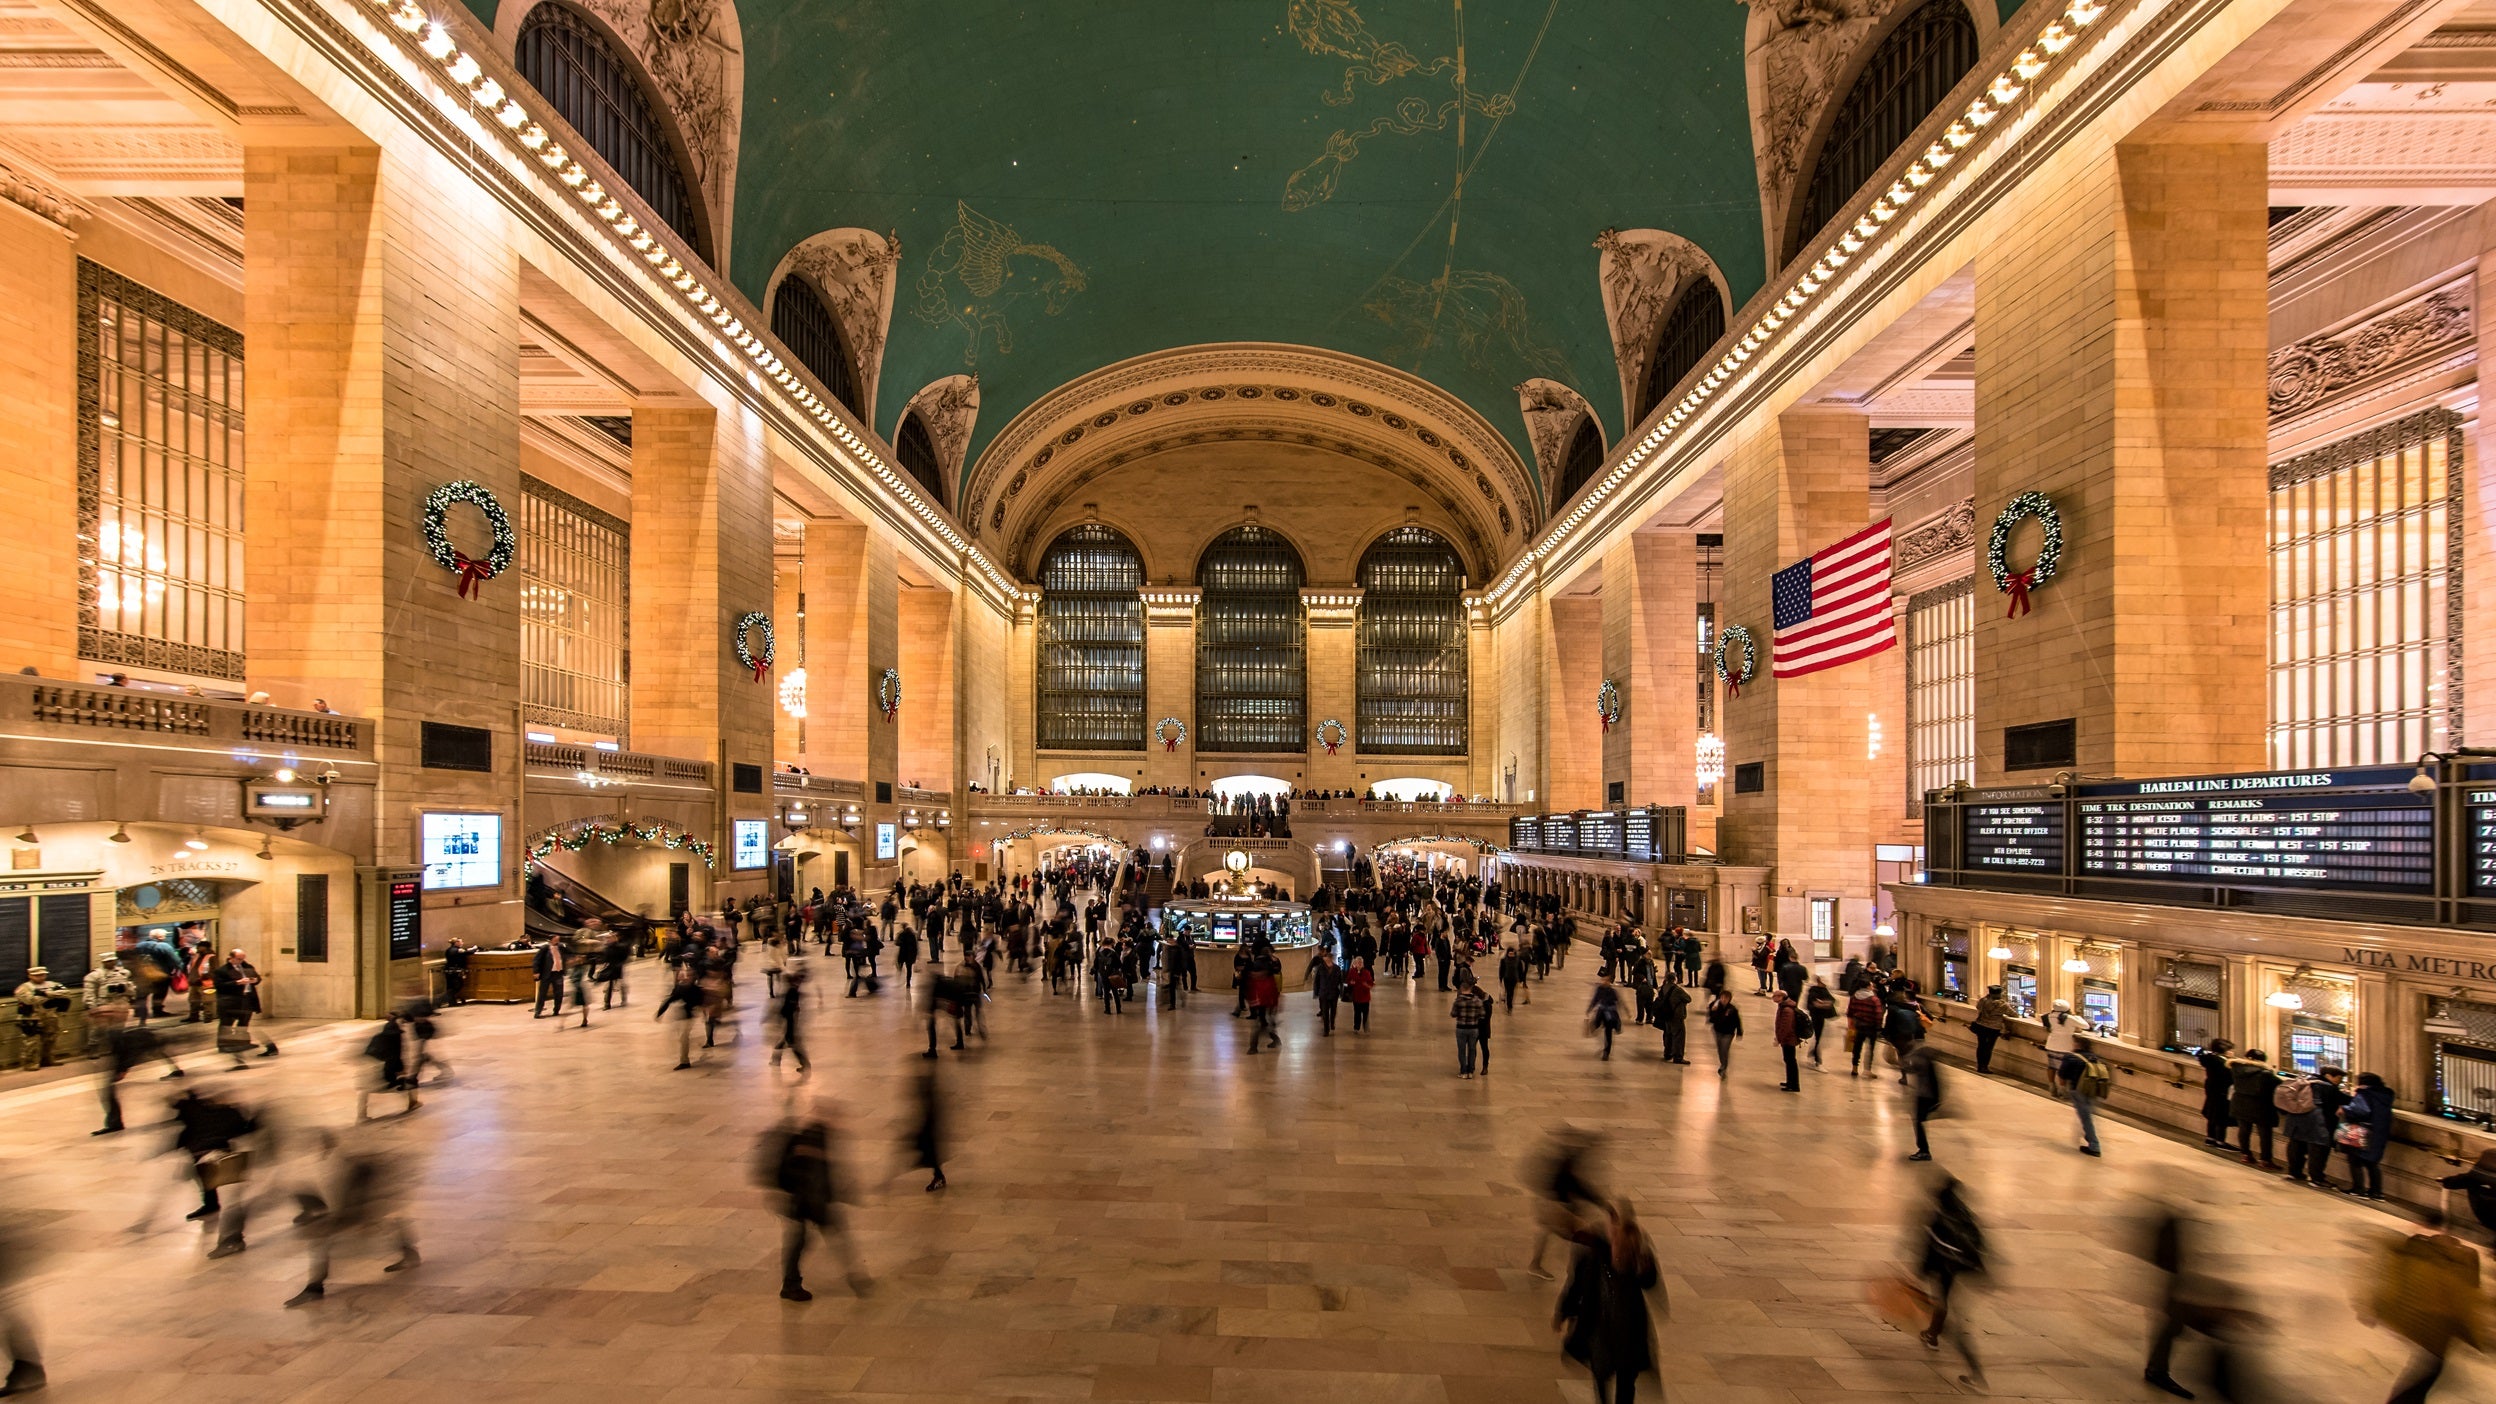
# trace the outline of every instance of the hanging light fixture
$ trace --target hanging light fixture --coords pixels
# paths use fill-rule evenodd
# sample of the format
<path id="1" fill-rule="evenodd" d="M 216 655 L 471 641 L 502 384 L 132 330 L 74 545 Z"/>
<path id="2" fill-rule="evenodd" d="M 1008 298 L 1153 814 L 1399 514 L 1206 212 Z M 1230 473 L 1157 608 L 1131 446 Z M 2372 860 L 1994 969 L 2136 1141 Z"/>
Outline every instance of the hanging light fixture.
<path id="1" fill-rule="evenodd" d="M 107 836 L 108 841 L 116 843 L 126 844 L 132 841 L 126 830 L 126 823 L 117 823 L 116 831 Z"/>
<path id="2" fill-rule="evenodd" d="M 1725 748 L 1721 737 L 1712 732 L 1700 733 L 1696 743 L 1695 780 L 1698 785 L 1713 785 L 1721 782 L 1725 772 Z"/>
<path id="3" fill-rule="evenodd" d="M 2092 967 L 2090 962 L 2082 956 L 2074 955 L 2061 963 L 2061 971 L 2068 974 L 2083 975 L 2090 973 Z"/>
<path id="4" fill-rule="evenodd" d="M 1997 961 L 2009 961 L 2012 957 L 2014 952 L 2006 945 L 1998 943 L 1988 948 L 1986 953 L 1988 958 Z"/>

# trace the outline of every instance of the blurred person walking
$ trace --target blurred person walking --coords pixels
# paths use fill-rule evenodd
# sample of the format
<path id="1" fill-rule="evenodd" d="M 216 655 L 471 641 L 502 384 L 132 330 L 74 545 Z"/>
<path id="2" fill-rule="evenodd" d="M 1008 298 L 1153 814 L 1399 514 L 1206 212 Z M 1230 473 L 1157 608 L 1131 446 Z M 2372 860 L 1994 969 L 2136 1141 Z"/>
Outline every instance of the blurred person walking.
<path id="1" fill-rule="evenodd" d="M 784 1053 L 793 1054 L 799 1079 L 803 1079 L 811 1073 L 811 1063 L 803 1044 L 803 1014 L 809 981 L 808 971 L 802 960 L 787 960 L 778 974 L 777 991 L 772 1007 L 780 1034 L 771 1057 L 771 1064 L 776 1070 L 781 1064 Z"/>
<path id="2" fill-rule="evenodd" d="M 44 1389 L 48 1383 L 34 1329 L 31 1304 L 40 1252 L 30 1221 L 16 1215 L 0 1221 L 0 1347 L 5 1349 L 11 1362 L 4 1382 L 0 1382 L 0 1397 L 30 1394 Z"/>
<path id="3" fill-rule="evenodd" d="M 1733 1044 L 1742 1037 L 1742 1020 L 1740 1011 L 1729 991 L 1719 989 L 1713 995 L 1706 1013 L 1706 1018 L 1717 1049 L 1720 1079 L 1728 1075 Z"/>
<path id="4" fill-rule="evenodd" d="M 914 1156 L 913 1167 L 931 1170 L 932 1178 L 925 1188 L 928 1192 L 940 1191 L 948 1185 L 943 1166 L 945 1148 L 944 1108 L 934 1068 L 926 1068 L 917 1080 L 915 1102 L 915 1124 L 909 1144 Z"/>
<path id="5" fill-rule="evenodd" d="M 692 1036 L 696 1023 L 702 1020 L 708 997 L 700 979 L 696 963 L 689 960 L 678 967 L 676 982 L 654 1013 L 654 1021 L 663 1020 L 672 1006 L 679 1011 L 677 1022 L 677 1047 L 679 1058 L 674 1070 L 690 1069 L 694 1065 L 690 1055 L 693 1050 Z M 711 1046 L 706 1039 L 704 1048 Z"/>
<path id="6" fill-rule="evenodd" d="M 1942 1100 L 1942 1081 L 1939 1060 L 1929 1045 L 1919 1043 L 1906 1057 L 1904 1071 L 1911 1104 L 1916 1149 L 1907 1159 L 1920 1162 L 1932 1160 L 1926 1127 L 1928 1121 L 1936 1115 Z"/>
<path id="7" fill-rule="evenodd" d="M 2445 1232 L 2442 1212 L 2431 1209 L 2422 1212 L 2424 1232 L 2403 1236 L 2384 1245 L 2375 1256 L 2371 1294 L 2360 1310 L 2361 1320 L 2388 1328 L 2414 1346 L 2414 1357 L 2387 1399 L 2387 1404 L 2424 1404 L 2442 1375 L 2454 1345 L 2479 1346 L 2487 1304 L 2481 1290 L 2481 1266 L 2477 1250 Z"/>
<path id="8" fill-rule="evenodd" d="M 320 1197 L 327 1210 L 300 1220 L 309 1254 L 306 1286 L 283 1304 L 290 1309 L 323 1301 L 335 1246 L 367 1233 L 386 1236 L 397 1248 L 397 1255 L 383 1270 L 394 1274 L 420 1266 L 421 1260 L 411 1229 L 400 1211 L 407 1177 L 401 1149 L 370 1140 L 348 1141 L 324 1132 L 322 1140 L 327 1154 L 320 1179 L 324 1187 Z"/>
<path id="9" fill-rule="evenodd" d="M 1961 1383 L 1984 1389 L 1984 1374 L 1963 1321 L 1951 1318 L 1952 1296 L 1962 1280 L 1984 1274 L 1987 1264 L 1986 1238 L 1956 1179 L 1945 1175 L 1936 1188 L 1924 1231 L 1919 1276 L 1931 1285 L 1932 1314 L 1920 1338 L 1927 1349 L 1938 1349 L 1946 1338 L 1967 1364 Z"/>
<path id="10" fill-rule="evenodd" d="M 2237 1306 L 2232 1288 L 2204 1267 L 2205 1256 L 2198 1248 L 2203 1226 L 2171 1205 L 2159 1204 L 2151 1214 L 2141 1254 L 2160 1275 L 2155 1299 L 2158 1316 L 2152 1327 L 2143 1378 L 2151 1386 L 2178 1398 L 2193 1399 L 2195 1394 L 2172 1376 L 2173 1349 L 2188 1331 L 2206 1337 L 2211 1347 L 2210 1383 L 2222 1399 L 2241 1400 L 2253 1397 L 2239 1343 L 2258 1322 L 2252 1313 Z"/>
<path id="11" fill-rule="evenodd" d="M 357 1123 L 370 1121 L 369 1100 L 375 1094 L 404 1094 L 408 1114 L 421 1107 L 415 1080 L 410 1073 L 407 1061 L 408 1030 L 400 1016 L 394 1013 L 384 1017 L 380 1027 L 368 1040 L 362 1054 L 376 1063 L 373 1085 L 358 1092 L 356 1118 Z"/>
<path id="12" fill-rule="evenodd" d="M 1625 1201 L 1610 1205 L 1607 1223 L 1581 1230 L 1570 1276 L 1555 1309 L 1553 1325 L 1563 1336 L 1563 1352 L 1590 1370 L 1595 1404 L 1633 1404 L 1638 1377 L 1655 1367 L 1654 1328 L 1646 1293 L 1658 1288 L 1659 1274 L 1652 1247 Z"/>
<path id="13" fill-rule="evenodd" d="M 839 1171 L 830 1119 L 820 1108 L 808 1115 L 793 1114 L 765 1135 L 761 1167 L 765 1184 L 780 1195 L 780 1211 L 786 1223 L 780 1297 L 802 1303 L 813 1298 L 802 1282 L 801 1263 L 809 1229 L 839 1256 L 853 1294 L 864 1297 L 872 1287 L 846 1231 L 841 1207 L 848 1200 Z"/>
<path id="14" fill-rule="evenodd" d="M 240 1189 L 252 1165 L 252 1151 L 237 1145 L 259 1128 L 256 1119 L 243 1108 L 216 1095 L 194 1088 L 174 1100 L 171 1109 L 175 1133 L 171 1149 L 187 1159 L 202 1196 L 200 1206 L 185 1216 L 186 1222 L 215 1222 L 218 1238 L 209 1256 L 224 1257 L 243 1252 L 247 1212 Z M 220 1191 L 234 1189 L 237 1203 L 228 1208 Z"/>
<path id="15" fill-rule="evenodd" d="M 1622 1024 L 1619 995 L 1610 971 L 1599 972 L 1597 982 L 1590 995 L 1587 1016 L 1590 1031 L 1600 1033 L 1602 1040 L 1601 1060 L 1608 1061 L 1614 1039 Z"/>
<path id="16" fill-rule="evenodd" d="M 114 1134 L 126 1129 L 117 1087 L 137 1067 L 151 1059 L 163 1060 L 170 1070 L 162 1076 L 167 1079 L 183 1077 L 183 1071 L 155 1032 L 145 1025 L 125 1022 L 111 1031 L 104 1055 L 99 1091 L 104 1113 L 104 1124 L 90 1135 Z"/>
<path id="17" fill-rule="evenodd" d="M 1533 1275 L 1547 1279 L 1552 1275 L 1543 1267 L 1543 1256 L 1550 1242 L 1572 1243 L 1581 1223 L 1581 1211 L 1600 1210 L 1606 1201 L 1591 1181 L 1589 1167 L 1599 1145 L 1594 1134 L 1564 1123 L 1551 1135 L 1537 1161 L 1525 1178 L 1539 1193 L 1534 1246 L 1526 1269 Z"/>

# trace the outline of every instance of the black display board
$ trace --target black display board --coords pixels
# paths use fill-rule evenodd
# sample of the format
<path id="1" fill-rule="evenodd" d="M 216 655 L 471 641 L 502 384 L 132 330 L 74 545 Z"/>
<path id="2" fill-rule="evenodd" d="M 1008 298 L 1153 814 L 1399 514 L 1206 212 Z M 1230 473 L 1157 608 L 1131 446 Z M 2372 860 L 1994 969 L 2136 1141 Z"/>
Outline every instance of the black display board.
<path id="1" fill-rule="evenodd" d="M 1581 817 L 1578 826 L 1577 844 L 1579 853 L 1589 856 L 1619 857 L 1623 855 L 1624 831 L 1622 815 L 1617 811 L 1589 811 Z"/>
<path id="2" fill-rule="evenodd" d="M 1510 819 L 1510 847 L 1517 850 L 1533 851 L 1542 847 L 1542 823 L 1538 816 L 1520 816 Z"/>
<path id="3" fill-rule="evenodd" d="M 2496 787 L 2474 777 L 2473 783 L 2465 792 L 2466 821 L 2469 845 L 2468 890 L 2472 896 L 2496 896 Z"/>
<path id="4" fill-rule="evenodd" d="M 1628 810 L 1622 817 L 1622 837 L 1623 855 L 1631 861 L 1646 862 L 1663 861 L 1663 857 L 1656 852 L 1655 843 L 1656 834 L 1655 813 L 1652 807 Z"/>
<path id="5" fill-rule="evenodd" d="M 387 925 L 390 960 L 416 959 L 422 957 L 422 889 L 420 879 L 393 879 L 387 882 Z"/>
<path id="6" fill-rule="evenodd" d="M 1573 813 L 1545 815 L 1542 824 L 1543 849 L 1548 852 L 1572 854 L 1578 851 L 1579 841 L 1577 816 Z"/>
<path id="7" fill-rule="evenodd" d="M 2432 892 L 2434 885 L 2433 807 L 2427 798 L 2407 792 L 2408 768 L 2383 768 L 2202 777 L 2087 785 L 2080 789 L 2081 875 L 2167 881 L 2212 881 L 2233 885 L 2323 887 L 2392 892 Z"/>
<path id="8" fill-rule="evenodd" d="M 2032 802 L 1972 804 L 1962 809 L 1961 866 L 1973 869 L 2059 875 L 2063 872 L 2066 844 L 2065 807 L 2060 801 L 2040 797 Z"/>
<path id="9" fill-rule="evenodd" d="M 92 966 L 92 900 L 86 893 L 44 894 L 38 904 L 40 954 L 51 980 L 74 987 L 82 983 Z"/>
<path id="10" fill-rule="evenodd" d="M 0 898 L 0 988 L 0 993 L 11 991 L 26 979 L 26 972 L 32 961 L 33 901 L 25 897 Z"/>

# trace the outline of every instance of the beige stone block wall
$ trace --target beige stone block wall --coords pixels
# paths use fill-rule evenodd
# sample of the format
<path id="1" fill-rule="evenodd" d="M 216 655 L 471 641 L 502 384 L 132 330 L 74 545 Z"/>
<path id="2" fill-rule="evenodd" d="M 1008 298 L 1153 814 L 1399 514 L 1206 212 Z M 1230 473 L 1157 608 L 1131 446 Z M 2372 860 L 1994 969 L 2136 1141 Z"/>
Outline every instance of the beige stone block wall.
<path id="1" fill-rule="evenodd" d="M 1522 600 L 1508 615 L 1494 622 L 1490 629 L 1493 656 L 1490 665 L 1496 690 L 1496 741 L 1489 759 L 1493 793 L 1504 801 L 1509 800 L 1509 772 L 1514 766 L 1514 802 L 1540 804 L 1550 791 L 1544 772 L 1543 711 L 1546 624 L 1544 603 L 1537 592 Z"/>
<path id="2" fill-rule="evenodd" d="M 2073 159 L 2055 180 L 2030 183 L 2023 239 L 1994 241 L 1977 258 L 1976 508 L 1981 522 L 2021 490 L 2045 491 L 2061 510 L 2065 547 L 2059 576 L 2035 594 L 2035 612 L 2017 620 L 1980 608 L 1976 639 L 1978 782 L 2004 780 L 2004 727 L 2074 717 L 2081 772 L 2129 776 L 2258 769 L 2264 762 L 2267 268 L 2265 153 L 2261 147 L 2140 144 Z M 2034 560 L 2040 532 L 2026 525 L 2013 540 L 2014 560 Z"/>
<path id="3" fill-rule="evenodd" d="M 1305 786 L 1323 789 L 1358 788 L 1361 771 L 1379 776 L 1381 767 L 1395 768 L 1399 763 L 1395 758 L 1377 757 L 1364 765 L 1357 754 L 1356 677 L 1357 628 L 1351 617 L 1323 618 L 1313 609 L 1307 634 L 1307 720 L 1310 731 L 1305 757 L 1276 756 L 1276 764 L 1294 763 L 1305 770 Z M 1348 736 L 1338 753 L 1330 757 L 1314 738 L 1319 723 L 1330 718 L 1341 722 Z"/>
<path id="4" fill-rule="evenodd" d="M 2451 738 L 2457 744 L 2488 744 L 2496 735 L 2496 610 L 2496 472 L 2489 468 L 2486 456 L 2488 441 L 2482 414 L 2467 421 L 2464 447 L 2465 463 L 2454 467 L 2465 474 L 2462 496 L 2464 531 L 2461 561 L 2465 643 L 2462 734 Z M 2482 369 L 2496 364 L 2496 315 L 2484 309 L 2496 308 L 2496 217 L 2496 202 L 2479 207 L 2482 256 L 2476 273 L 2474 306 L 2478 309 L 2478 364 Z"/>
<path id="5" fill-rule="evenodd" d="M 0 398 L 9 408 L 0 418 L 0 495 L 13 505 L 14 535 L 10 607 L 0 613 L 0 661 L 11 669 L 32 666 L 48 677 L 68 679 L 83 675 L 77 659 L 79 553 L 77 508 L 76 251 L 68 232 L 13 205 L 0 210 Z"/>
<path id="6" fill-rule="evenodd" d="M 956 685 L 955 624 L 956 592 L 945 588 L 904 586 L 899 593 L 900 663 L 904 699 L 899 726 L 898 777 L 904 785 L 950 792 L 954 786 Z"/>
<path id="7" fill-rule="evenodd" d="M 1728 771 L 1715 838 L 1725 861 L 1771 869 L 1763 916 L 1773 935 L 1807 938 L 1809 899 L 1836 896 L 1847 931 L 1869 931 L 1872 861 L 1865 769 L 1866 719 L 1875 674 L 1862 662 L 1781 681 L 1771 675 L 1774 623 L 1769 591 L 1771 574 L 1869 524 L 1868 420 L 1845 411 L 1787 411 L 1773 428 L 1738 445 L 1726 467 L 1725 582 L 1718 622 L 1749 627 L 1757 643 L 1757 672 L 1738 697 L 1721 701 Z M 1765 789 L 1752 794 L 1733 794 L 1734 767 L 1763 762 Z"/>
<path id="8" fill-rule="evenodd" d="M 1148 607 L 1146 637 L 1146 747 L 1141 784 L 1168 787 L 1190 786 L 1195 783 L 1197 730 L 1194 687 L 1196 642 L 1192 611 L 1183 607 Z M 1187 737 L 1169 752 L 1152 732 L 1162 717 L 1177 717 L 1187 726 Z M 1045 782 L 1050 767 L 1043 765 L 1025 782 L 1036 786 Z"/>
<path id="9" fill-rule="evenodd" d="M 805 719 L 793 715 L 777 702 L 781 683 L 802 664 L 803 638 L 803 571 L 800 557 L 795 552 L 775 553 L 773 560 L 771 613 L 773 620 L 777 657 L 767 682 L 772 691 L 773 758 L 776 770 L 778 761 L 802 762 Z"/>
<path id="10" fill-rule="evenodd" d="M 804 580 L 806 601 L 805 640 L 809 679 L 805 766 L 824 778 L 864 779 L 866 771 L 867 720 L 871 710 L 870 687 L 865 678 L 865 527 L 814 517 L 805 522 Z"/>
<path id="11" fill-rule="evenodd" d="M 1015 740 L 1011 720 L 1015 698 L 1030 698 L 1030 676 L 1026 669 L 1017 684 L 1014 653 L 1016 633 L 1011 618 L 962 588 L 957 673 L 960 714 L 956 772 L 957 786 L 965 788 L 974 781 L 985 787 L 1002 781 Z M 992 775 L 990 756 L 996 757 Z"/>
<path id="12" fill-rule="evenodd" d="M 1603 676 L 1603 603 L 1597 595 L 1573 595 L 1554 598 L 1549 605 L 1552 686 L 1546 698 L 1546 732 L 1552 745 L 1547 764 L 1550 810 L 1602 807 L 1603 735 L 1595 701 Z"/>
<path id="13" fill-rule="evenodd" d="M 1605 553 L 1601 596 L 1604 672 L 1622 691 L 1622 717 L 1602 738 L 1604 803 L 1616 782 L 1622 785 L 1625 805 L 1694 805 L 1695 799 L 1697 549 L 1691 533 L 1659 531 L 1632 535 Z"/>

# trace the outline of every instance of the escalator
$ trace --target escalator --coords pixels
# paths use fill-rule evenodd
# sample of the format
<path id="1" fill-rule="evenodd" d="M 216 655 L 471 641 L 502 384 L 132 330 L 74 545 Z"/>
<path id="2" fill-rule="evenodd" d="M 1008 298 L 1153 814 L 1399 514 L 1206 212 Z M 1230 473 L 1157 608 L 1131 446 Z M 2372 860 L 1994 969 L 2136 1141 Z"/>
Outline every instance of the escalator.
<path id="1" fill-rule="evenodd" d="M 639 914 L 626 910 L 578 880 L 541 862 L 534 868 L 527 882 L 523 924 L 531 937 L 566 938 L 592 917 L 599 918 L 608 929 L 619 931 L 638 946 L 648 939 L 653 922 Z"/>

